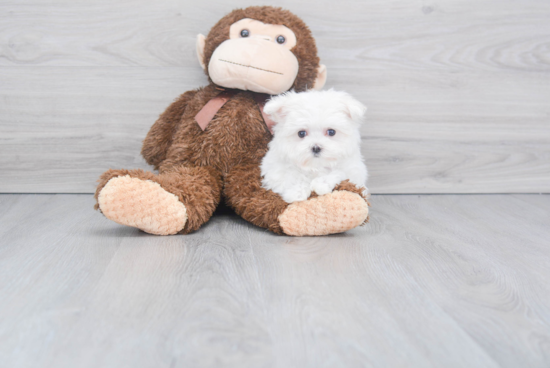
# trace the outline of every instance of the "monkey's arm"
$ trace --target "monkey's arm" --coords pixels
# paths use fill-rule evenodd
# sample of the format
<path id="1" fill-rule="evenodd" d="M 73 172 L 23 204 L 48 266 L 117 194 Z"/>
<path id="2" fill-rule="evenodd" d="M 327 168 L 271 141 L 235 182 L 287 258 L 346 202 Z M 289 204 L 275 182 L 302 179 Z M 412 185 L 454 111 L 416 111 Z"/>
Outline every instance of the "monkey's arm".
<path id="1" fill-rule="evenodd" d="M 161 162 L 165 160 L 167 151 L 172 142 L 172 138 L 186 108 L 189 101 L 196 95 L 197 91 L 188 91 L 183 94 L 166 109 L 160 116 L 149 131 L 143 143 L 141 153 L 148 164 L 155 166 L 157 170 Z"/>

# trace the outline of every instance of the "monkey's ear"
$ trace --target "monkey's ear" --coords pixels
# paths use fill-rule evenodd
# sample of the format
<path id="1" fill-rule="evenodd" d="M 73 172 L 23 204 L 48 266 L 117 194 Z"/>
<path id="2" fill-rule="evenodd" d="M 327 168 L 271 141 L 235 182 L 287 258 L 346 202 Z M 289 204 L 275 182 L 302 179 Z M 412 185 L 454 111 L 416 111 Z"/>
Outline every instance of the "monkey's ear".
<path id="1" fill-rule="evenodd" d="M 324 86 L 326 82 L 327 76 L 327 69 L 325 65 L 321 63 L 318 69 L 318 73 L 313 86 L 312 88 L 316 90 L 321 90 Z"/>
<path id="2" fill-rule="evenodd" d="M 206 37 L 202 34 L 198 34 L 197 38 L 196 47 L 197 55 L 200 64 L 204 71 L 206 67 L 204 63 L 204 53 Z"/>

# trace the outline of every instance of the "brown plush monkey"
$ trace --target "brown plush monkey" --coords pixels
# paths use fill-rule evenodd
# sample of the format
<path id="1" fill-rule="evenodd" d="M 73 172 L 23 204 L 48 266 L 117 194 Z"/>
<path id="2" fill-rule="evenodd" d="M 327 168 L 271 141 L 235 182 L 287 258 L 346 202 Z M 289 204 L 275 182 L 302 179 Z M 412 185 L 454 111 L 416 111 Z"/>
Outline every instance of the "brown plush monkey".
<path id="1" fill-rule="evenodd" d="M 326 79 L 326 68 L 320 64 L 315 43 L 310 31 L 303 21 L 288 11 L 266 6 L 235 10 L 224 17 L 213 27 L 207 37 L 199 35 L 197 42 L 199 61 L 209 78 L 209 86 L 184 93 L 161 115 L 150 130 L 143 144 L 142 154 L 147 162 L 155 167 L 159 174 L 137 170 L 109 170 L 101 176 L 95 195 L 97 208 L 108 218 L 118 223 L 139 228 L 148 233 L 162 235 L 191 233 L 208 221 L 222 198 L 245 220 L 279 234 L 296 235 L 322 235 L 346 231 L 365 222 L 368 214 L 368 206 L 361 189 L 346 181 L 338 185 L 332 193 L 322 196 L 313 196 L 306 201 L 287 204 L 276 194 L 261 187 L 260 164 L 271 138 L 268 118 L 263 116 L 262 107 L 268 94 L 275 95 L 293 89 L 299 92 L 311 88 L 322 88 Z"/>

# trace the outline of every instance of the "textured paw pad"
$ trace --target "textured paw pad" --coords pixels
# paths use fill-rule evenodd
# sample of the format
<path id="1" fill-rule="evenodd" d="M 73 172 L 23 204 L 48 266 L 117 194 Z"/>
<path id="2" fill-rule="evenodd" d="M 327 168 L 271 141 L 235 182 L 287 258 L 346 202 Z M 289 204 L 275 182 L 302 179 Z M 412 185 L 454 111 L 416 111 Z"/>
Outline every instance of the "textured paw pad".
<path id="1" fill-rule="evenodd" d="M 292 203 L 279 217 L 279 223 L 285 234 L 297 236 L 316 235 L 325 235 L 343 232 L 354 228 L 362 224 L 366 219 L 368 215 L 368 205 L 364 199 L 357 194 L 347 191 L 334 191 L 332 193 L 305 201 Z"/>
<path id="2" fill-rule="evenodd" d="M 175 234 L 182 230 L 187 220 L 187 210 L 174 194 L 167 192 L 157 183 L 147 180 L 143 180 L 126 175 L 111 179 L 102 189 L 98 197 L 99 208 L 106 217 L 120 224 L 138 228 L 148 233 L 159 235 L 166 235 Z"/>

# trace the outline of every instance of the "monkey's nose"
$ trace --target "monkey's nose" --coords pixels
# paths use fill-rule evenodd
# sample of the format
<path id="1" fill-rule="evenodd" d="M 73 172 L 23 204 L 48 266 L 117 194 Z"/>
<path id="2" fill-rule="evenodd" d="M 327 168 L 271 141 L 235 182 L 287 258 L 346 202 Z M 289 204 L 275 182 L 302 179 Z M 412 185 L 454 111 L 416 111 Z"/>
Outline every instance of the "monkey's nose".
<path id="1" fill-rule="evenodd" d="M 322 150 L 321 147 L 320 147 L 316 145 L 312 147 L 312 152 L 315 154 L 319 154 L 321 151 Z"/>

